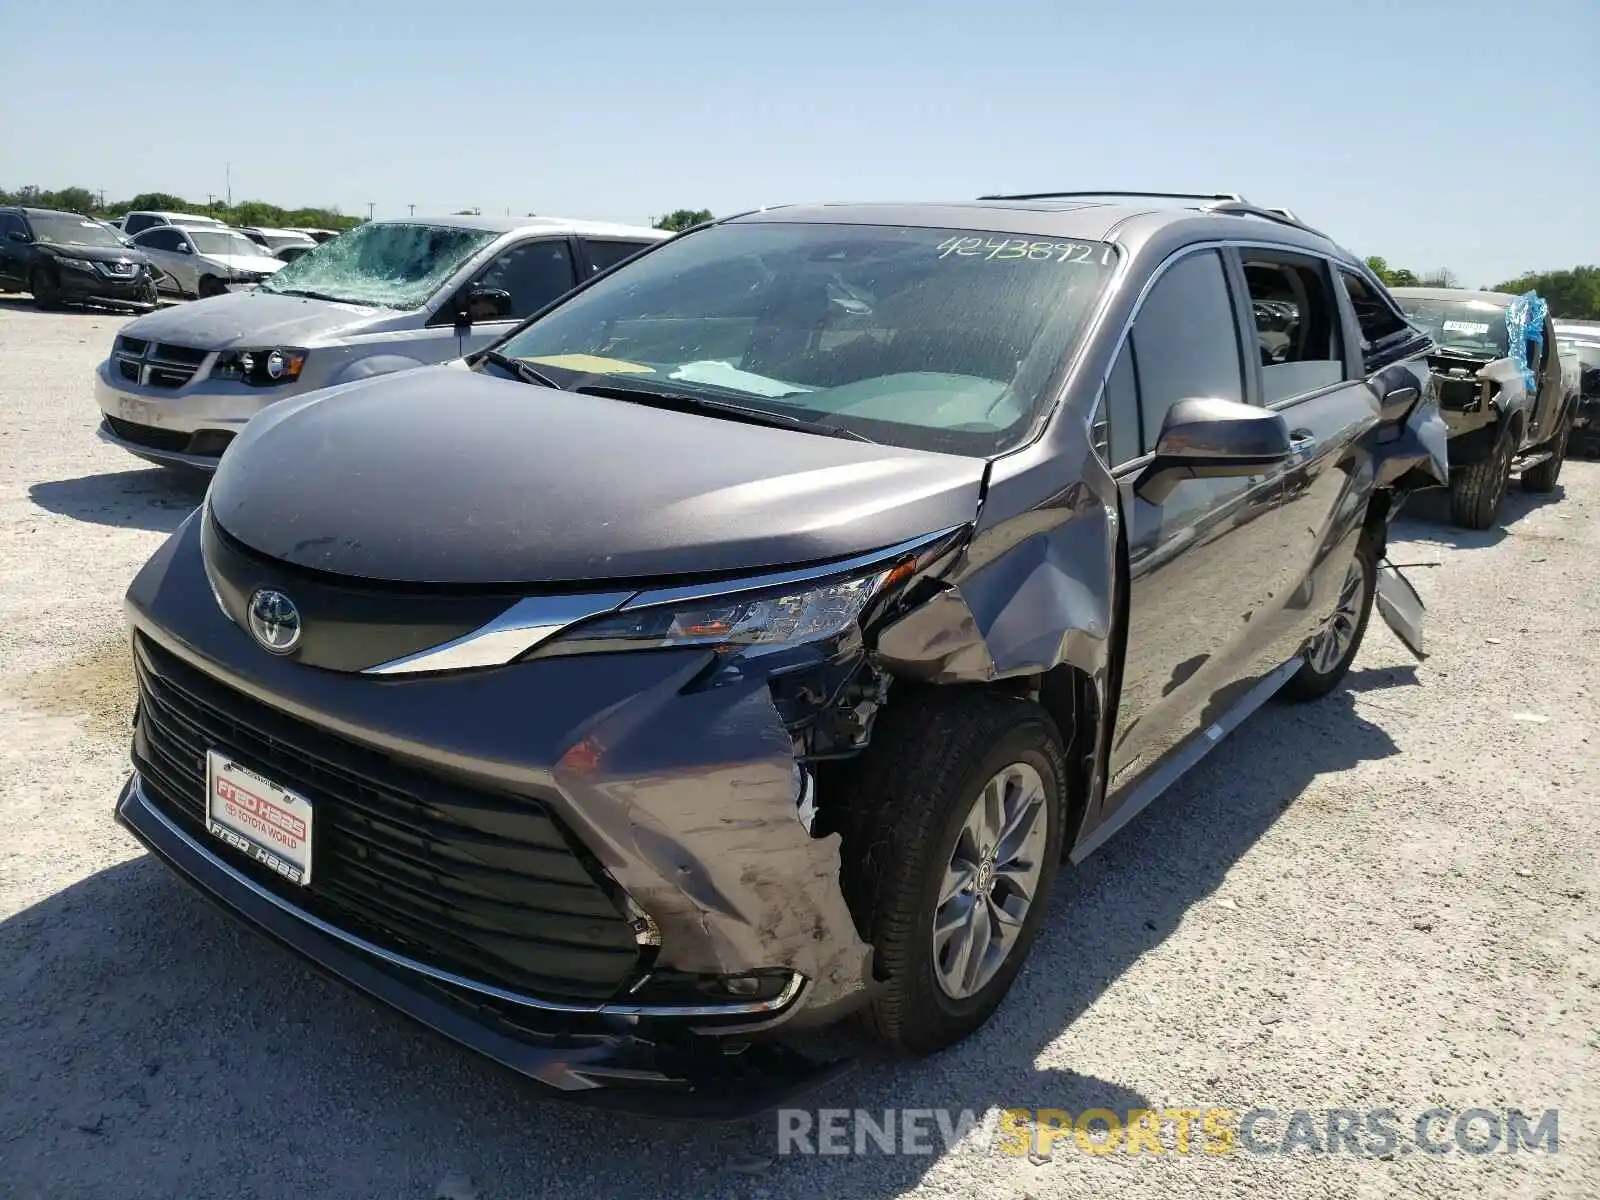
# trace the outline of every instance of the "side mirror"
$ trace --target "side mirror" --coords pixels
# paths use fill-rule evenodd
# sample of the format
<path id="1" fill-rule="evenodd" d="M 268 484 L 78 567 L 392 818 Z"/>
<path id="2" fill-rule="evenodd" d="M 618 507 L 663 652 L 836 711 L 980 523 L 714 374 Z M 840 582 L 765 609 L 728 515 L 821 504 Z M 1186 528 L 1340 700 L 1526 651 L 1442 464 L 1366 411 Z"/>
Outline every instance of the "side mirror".
<path id="1" fill-rule="evenodd" d="M 1288 428 L 1281 414 L 1256 406 L 1214 398 L 1190 398 L 1174 404 L 1165 416 L 1153 459 L 1136 484 L 1137 495 L 1151 503 L 1162 503 L 1179 483 L 1187 479 L 1246 477 L 1287 460 L 1293 453 Z"/>
<path id="2" fill-rule="evenodd" d="M 1408 378 L 1402 382 L 1389 382 L 1380 376 L 1379 385 L 1379 407 L 1380 419 L 1387 424 L 1397 423 L 1407 417 L 1420 398 L 1420 389 Z"/>
<path id="3" fill-rule="evenodd" d="M 468 327 L 477 322 L 508 318 L 512 312 L 513 302 L 511 294 L 503 289 L 488 287 L 474 287 L 458 300 L 456 311 L 456 324 Z"/>
<path id="4" fill-rule="evenodd" d="M 19 230 L 13 230 L 8 233 L 8 239 L 15 242 L 26 243 L 30 241 L 28 234 Z"/>

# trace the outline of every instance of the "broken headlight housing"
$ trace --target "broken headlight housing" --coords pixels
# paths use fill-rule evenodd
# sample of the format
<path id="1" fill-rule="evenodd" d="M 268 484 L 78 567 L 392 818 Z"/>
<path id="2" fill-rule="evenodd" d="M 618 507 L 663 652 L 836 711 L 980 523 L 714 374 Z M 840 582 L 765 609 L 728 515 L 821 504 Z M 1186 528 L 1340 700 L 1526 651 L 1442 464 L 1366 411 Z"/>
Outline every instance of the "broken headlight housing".
<path id="1" fill-rule="evenodd" d="M 219 357 L 211 373 L 213 379 L 235 380 L 256 386 L 275 386 L 298 379 L 308 354 L 304 348 L 274 347 L 266 349 L 223 352 Z"/>

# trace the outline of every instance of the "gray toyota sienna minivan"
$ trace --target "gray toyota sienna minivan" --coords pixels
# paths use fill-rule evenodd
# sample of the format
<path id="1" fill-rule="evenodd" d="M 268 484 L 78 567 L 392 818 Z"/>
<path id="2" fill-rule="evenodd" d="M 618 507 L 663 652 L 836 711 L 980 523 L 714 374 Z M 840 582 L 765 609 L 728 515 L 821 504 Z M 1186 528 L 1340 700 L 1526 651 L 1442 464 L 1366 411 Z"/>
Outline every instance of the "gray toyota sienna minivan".
<path id="1" fill-rule="evenodd" d="M 1444 439 L 1420 335 L 1363 263 L 1288 215 L 1231 198 L 1061 197 L 930 205 L 781 207 L 707 225 L 664 243 L 579 290 L 460 369 L 423 368 L 282 402 L 252 421 L 224 458 L 203 504 L 142 569 L 128 595 L 139 688 L 133 777 L 116 805 L 119 820 L 193 885 L 331 973 L 573 1099 L 688 1112 L 748 1112 L 832 1071 L 771 1035 L 859 1012 L 892 1048 L 923 1055 L 962 1040 L 996 1011 L 1035 940 L 1058 868 L 1090 854 L 1274 693 L 1308 701 L 1336 688 L 1360 645 L 1372 605 L 1420 652 L 1421 605 L 1385 557 L 1387 525 L 1408 490 L 1445 481 Z"/>

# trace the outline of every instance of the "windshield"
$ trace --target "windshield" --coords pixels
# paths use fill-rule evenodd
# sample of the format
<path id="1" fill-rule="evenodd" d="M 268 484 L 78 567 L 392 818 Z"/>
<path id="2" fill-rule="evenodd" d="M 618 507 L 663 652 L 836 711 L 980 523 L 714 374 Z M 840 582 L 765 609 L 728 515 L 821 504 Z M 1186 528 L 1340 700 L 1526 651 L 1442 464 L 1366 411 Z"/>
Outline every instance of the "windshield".
<path id="1" fill-rule="evenodd" d="M 1492 359 L 1505 357 L 1510 353 L 1505 306 L 1475 299 L 1450 300 L 1422 299 L 1398 296 L 1396 300 L 1408 318 L 1428 333 L 1440 348 Z"/>
<path id="2" fill-rule="evenodd" d="M 263 233 L 262 236 L 269 248 L 273 250 L 278 250 L 285 247 L 296 246 L 313 247 L 316 243 L 309 236 L 294 234 L 281 234 Z"/>
<path id="3" fill-rule="evenodd" d="M 42 216 L 30 213 L 28 219 L 37 240 L 62 245 L 76 245 L 104 248 L 121 248 L 123 244 L 114 231 L 102 223 L 88 218 L 63 215 Z"/>
<path id="4" fill-rule="evenodd" d="M 316 253 L 305 255 L 288 264 L 261 288 L 281 294 L 312 295 L 348 303 L 410 310 L 423 306 L 470 257 L 499 236 L 492 231 L 404 222 L 368 222 L 325 242 Z"/>
<path id="5" fill-rule="evenodd" d="M 973 455 L 1000 453 L 1024 440 L 1053 379 L 1080 334 L 1116 260 L 1106 243 L 1061 241 L 967 230 L 743 221 L 710 228 L 649 251 L 514 335 L 501 348 L 566 388 L 591 383 L 690 394 L 841 427 L 880 442 Z"/>
<path id="6" fill-rule="evenodd" d="M 185 232 L 195 246 L 198 253 L 205 255 L 215 255 L 261 257 L 263 253 L 261 248 L 242 234 L 230 230 L 222 231 L 203 229 L 189 229 Z"/>
<path id="7" fill-rule="evenodd" d="M 215 219 L 194 215 L 179 214 L 169 217 L 171 224 L 185 228 L 198 228 L 215 230 L 223 226 L 223 223 Z"/>

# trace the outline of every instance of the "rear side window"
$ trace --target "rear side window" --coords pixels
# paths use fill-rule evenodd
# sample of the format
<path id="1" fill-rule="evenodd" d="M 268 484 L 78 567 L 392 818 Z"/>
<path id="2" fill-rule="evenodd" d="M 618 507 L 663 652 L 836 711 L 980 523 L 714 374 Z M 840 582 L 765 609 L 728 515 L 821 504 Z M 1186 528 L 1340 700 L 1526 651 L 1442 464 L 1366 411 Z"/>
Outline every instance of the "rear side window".
<path id="1" fill-rule="evenodd" d="M 502 253 L 483 273 L 476 282 L 480 286 L 503 289 L 512 296 L 511 318 L 520 319 L 531 315 L 572 289 L 575 283 L 572 255 L 567 240 L 532 241 L 515 246 Z"/>
<path id="2" fill-rule="evenodd" d="M 1330 289 L 1326 271 L 1316 260 L 1245 249 L 1241 252 L 1256 333 L 1256 350 L 1261 363 L 1265 403 L 1271 404 L 1343 382 L 1346 374 L 1338 331 L 1339 311 Z"/>
<path id="3" fill-rule="evenodd" d="M 182 234 L 173 227 L 157 227 L 146 232 L 135 239 L 138 245 L 145 248 L 169 251 L 180 251 L 186 244 Z"/>
<path id="4" fill-rule="evenodd" d="M 1144 453 L 1154 450 L 1166 412 L 1180 400 L 1202 396 L 1242 402 L 1245 397 L 1238 331 L 1222 260 L 1215 250 L 1189 253 L 1164 272 L 1147 295 L 1135 321 L 1131 335 L 1141 414 L 1141 440 Z"/>
<path id="5" fill-rule="evenodd" d="M 160 224 L 159 219 L 147 214 L 131 214 L 125 218 L 123 229 L 125 234 L 132 235 Z"/>
<path id="6" fill-rule="evenodd" d="M 596 273 L 606 270 L 639 252 L 652 243 L 648 242 L 611 240 L 584 239 L 584 246 L 591 265 L 592 272 Z"/>
<path id="7" fill-rule="evenodd" d="M 12 233 L 26 233 L 25 228 L 19 218 L 13 214 L 0 213 L 0 239 L 8 239 Z"/>

